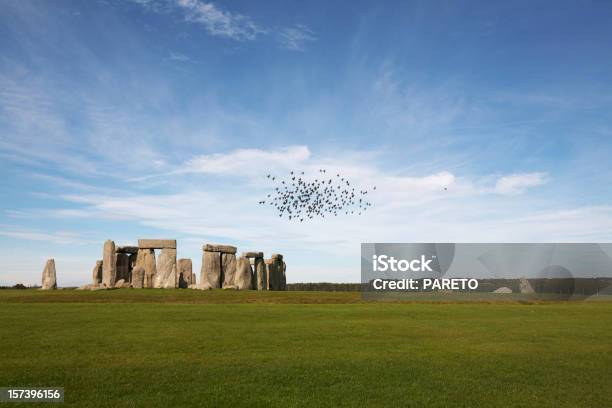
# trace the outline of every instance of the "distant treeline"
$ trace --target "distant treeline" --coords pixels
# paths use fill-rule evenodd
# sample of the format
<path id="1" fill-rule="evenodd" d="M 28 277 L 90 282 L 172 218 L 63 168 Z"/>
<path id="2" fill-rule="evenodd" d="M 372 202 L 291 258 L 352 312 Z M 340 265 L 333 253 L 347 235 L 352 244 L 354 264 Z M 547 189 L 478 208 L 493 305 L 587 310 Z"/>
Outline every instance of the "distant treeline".
<path id="1" fill-rule="evenodd" d="M 40 286 L 26 286 L 20 283 L 17 284 L 12 286 L 0 286 L 0 289 L 31 289 L 40 288 Z"/>
<path id="2" fill-rule="evenodd" d="M 612 290 L 612 278 L 553 278 L 549 279 L 527 279 L 536 293 L 576 294 L 591 295 L 604 291 L 607 292 Z M 287 285 L 289 291 L 366 291 L 370 289 L 369 284 L 355 283 L 340 283 L 320 282 L 318 283 L 292 283 Z M 520 279 L 478 279 L 479 285 L 477 292 L 491 292 L 502 287 L 508 287 L 514 292 L 520 292 Z"/>
<path id="3" fill-rule="evenodd" d="M 333 291 L 354 292 L 358 292 L 366 289 L 368 285 L 359 283 L 338 283 L 321 282 L 317 283 L 297 283 L 287 284 L 287 291 Z"/>

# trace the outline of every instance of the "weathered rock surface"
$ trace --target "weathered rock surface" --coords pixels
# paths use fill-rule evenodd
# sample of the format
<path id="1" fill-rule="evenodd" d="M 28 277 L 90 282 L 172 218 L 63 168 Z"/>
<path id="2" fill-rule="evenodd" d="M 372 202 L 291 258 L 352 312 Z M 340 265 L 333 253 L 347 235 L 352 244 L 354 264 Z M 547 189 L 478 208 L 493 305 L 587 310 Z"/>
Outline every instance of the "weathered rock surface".
<path id="1" fill-rule="evenodd" d="M 136 266 L 132 271 L 132 278 L 131 283 L 133 288 L 142 288 L 144 287 L 144 283 L 145 271 L 143 266 Z"/>
<path id="2" fill-rule="evenodd" d="M 285 291 L 287 290 L 286 273 L 286 264 L 282 259 L 279 265 L 281 269 L 280 276 L 280 281 L 279 290 Z"/>
<path id="3" fill-rule="evenodd" d="M 251 289 L 253 285 L 252 282 L 253 276 L 253 272 L 248 258 L 244 257 L 239 257 L 236 262 L 236 270 L 234 280 L 234 286 L 239 290 L 246 290 Z"/>
<path id="4" fill-rule="evenodd" d="M 526 278 L 522 277 L 519 282 L 519 287 L 520 293 L 525 294 L 531 294 L 535 293 L 530 283 Z"/>
<path id="5" fill-rule="evenodd" d="M 263 258 L 264 256 L 263 252 L 242 252 L 242 257 L 251 258 Z"/>
<path id="6" fill-rule="evenodd" d="M 218 244 L 206 244 L 202 247 L 204 251 L 219 252 L 230 254 L 236 254 L 237 250 L 237 247 L 228 245 Z"/>
<path id="7" fill-rule="evenodd" d="M 198 289 L 198 286 L 196 284 L 192 284 L 187 287 L 190 289 Z"/>
<path id="8" fill-rule="evenodd" d="M 192 263 L 191 259 L 187 259 L 183 258 L 178 260 L 178 288 L 187 288 L 194 283 L 194 276 L 192 268 Z"/>
<path id="9" fill-rule="evenodd" d="M 156 274 L 156 259 L 154 251 L 149 249 L 142 250 L 143 265 L 145 272 L 143 288 L 153 288 L 153 281 Z M 140 261 L 137 261 L 138 265 Z"/>
<path id="10" fill-rule="evenodd" d="M 257 257 L 254 261 L 254 289 L 259 290 L 267 290 L 267 277 L 266 266 L 264 262 L 263 257 Z"/>
<path id="11" fill-rule="evenodd" d="M 57 289 L 56 274 L 55 262 L 53 258 L 46 261 L 46 263 L 42 275 L 42 290 L 53 290 Z"/>
<path id="12" fill-rule="evenodd" d="M 277 264 L 274 259 L 265 259 L 266 272 L 267 286 L 267 290 L 278 290 L 279 283 L 278 282 L 278 271 Z"/>
<path id="13" fill-rule="evenodd" d="M 230 287 L 234 287 L 235 285 L 236 262 L 236 258 L 235 254 L 227 253 L 222 253 L 221 258 L 221 266 L 223 278 L 223 288 Z"/>
<path id="14" fill-rule="evenodd" d="M 116 263 L 115 244 L 112 240 L 108 240 L 104 243 L 103 256 L 103 275 L 102 284 L 109 288 L 114 287 L 116 279 L 117 272 L 116 267 Z"/>
<path id="15" fill-rule="evenodd" d="M 156 288 L 175 288 L 177 283 L 177 270 L 176 249 L 168 248 L 163 248 L 157 261 L 156 273 L 153 279 L 155 289 Z"/>
<path id="16" fill-rule="evenodd" d="M 139 249 L 176 249 L 176 240 L 154 239 L 138 239 L 138 245 Z"/>
<path id="17" fill-rule="evenodd" d="M 116 253 L 116 280 L 120 280 L 129 281 L 129 274 L 130 270 L 129 261 L 129 255 L 122 253 Z"/>
<path id="18" fill-rule="evenodd" d="M 102 260 L 98 260 L 95 265 L 92 271 L 92 283 L 95 285 L 99 285 L 102 283 L 103 271 L 103 264 Z"/>
<path id="19" fill-rule="evenodd" d="M 214 251 L 203 251 L 200 279 L 200 288 L 204 289 L 219 288 L 221 287 L 223 277 L 221 267 L 221 253 Z"/>
<path id="20" fill-rule="evenodd" d="M 129 283 L 128 283 L 123 279 L 119 279 L 115 284 L 114 288 L 120 288 L 129 287 Z"/>
<path id="21" fill-rule="evenodd" d="M 116 253 L 133 254 L 137 254 L 139 248 L 136 246 L 119 246 L 117 247 L 116 248 Z"/>

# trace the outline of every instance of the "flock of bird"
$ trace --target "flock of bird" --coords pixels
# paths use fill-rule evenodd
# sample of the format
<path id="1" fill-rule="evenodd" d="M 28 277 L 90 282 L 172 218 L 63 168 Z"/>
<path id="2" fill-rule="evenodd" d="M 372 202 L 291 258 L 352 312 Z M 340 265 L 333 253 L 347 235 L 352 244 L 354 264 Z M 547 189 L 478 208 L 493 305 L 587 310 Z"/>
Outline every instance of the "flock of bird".
<path id="1" fill-rule="evenodd" d="M 285 216 L 290 220 L 302 222 L 306 219 L 312 219 L 316 217 L 325 218 L 326 215 L 331 216 L 354 214 L 360 215 L 372 205 L 366 198 L 368 191 L 364 190 L 356 191 L 349 180 L 338 173 L 334 176 L 328 177 L 326 169 L 319 169 L 319 176 L 313 180 L 305 179 L 303 171 L 299 172 L 291 171 L 288 179 L 282 179 L 268 173 L 267 178 L 275 184 L 274 191 L 268 194 L 266 199 L 259 201 L 259 205 L 269 205 L 275 208 L 279 217 Z M 375 185 L 372 190 L 377 190 Z"/>

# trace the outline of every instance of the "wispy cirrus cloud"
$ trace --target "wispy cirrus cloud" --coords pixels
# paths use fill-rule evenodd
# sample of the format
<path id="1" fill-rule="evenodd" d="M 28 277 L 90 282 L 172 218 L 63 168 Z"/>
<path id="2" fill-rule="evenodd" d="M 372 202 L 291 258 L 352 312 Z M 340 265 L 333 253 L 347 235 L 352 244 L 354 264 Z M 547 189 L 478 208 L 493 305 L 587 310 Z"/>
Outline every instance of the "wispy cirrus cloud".
<path id="1" fill-rule="evenodd" d="M 281 29 L 278 33 L 278 39 L 280 44 L 285 48 L 292 51 L 305 51 L 305 43 L 315 41 L 317 38 L 312 30 L 304 25 L 298 24 L 293 27 Z"/>
<path id="2" fill-rule="evenodd" d="M 177 0 L 176 5 L 183 9 L 186 13 L 185 17 L 186 21 L 202 24 L 211 35 L 230 38 L 237 41 L 254 40 L 260 34 L 266 31 L 255 23 L 250 17 L 224 10 L 220 8 L 213 3 L 209 3 L 197 0 Z"/>
<path id="3" fill-rule="evenodd" d="M 515 195 L 523 193 L 529 188 L 530 188 L 542 185 L 548 182 L 548 177 L 547 173 L 539 172 L 533 173 L 513 174 L 501 177 L 497 182 L 495 186 L 494 191 L 500 194 L 509 195 Z"/>
<path id="4" fill-rule="evenodd" d="M 214 3 L 198 0 L 132 0 L 149 11 L 157 13 L 168 13 L 175 11 L 182 13 L 185 22 L 202 25 L 210 35 L 242 42 L 255 40 L 261 35 L 271 34 L 278 42 L 282 48 L 293 51 L 305 51 L 305 43 L 318 40 L 312 29 L 303 24 L 297 24 L 291 27 L 279 28 L 267 28 L 256 22 L 249 16 L 230 11 Z"/>

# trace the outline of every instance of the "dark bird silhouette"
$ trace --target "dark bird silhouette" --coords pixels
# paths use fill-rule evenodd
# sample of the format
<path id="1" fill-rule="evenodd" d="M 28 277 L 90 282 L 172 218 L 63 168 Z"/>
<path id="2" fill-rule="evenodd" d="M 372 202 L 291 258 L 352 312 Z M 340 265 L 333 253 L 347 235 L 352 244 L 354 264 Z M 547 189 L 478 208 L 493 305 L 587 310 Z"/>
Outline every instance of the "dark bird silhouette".
<path id="1" fill-rule="evenodd" d="M 272 194 L 266 196 L 271 199 L 269 203 L 277 212 L 280 218 L 286 214 L 288 219 L 302 222 L 306 219 L 323 218 L 327 215 L 337 216 L 343 212 L 347 215 L 352 214 L 360 215 L 372 205 L 364 198 L 368 191 L 363 189 L 356 192 L 355 187 L 351 187 L 351 182 L 337 173 L 337 179 L 316 178 L 310 182 L 308 178 L 296 177 L 297 171 L 290 171 L 290 176 L 287 181 L 280 179 L 276 182 L 276 176 L 268 175 L 268 178 L 277 183 Z M 325 174 L 327 169 L 318 169 L 318 174 Z M 264 204 L 266 200 L 261 200 L 259 204 Z M 304 171 L 299 172 L 304 176 Z"/>

